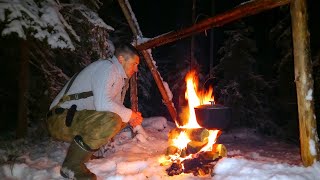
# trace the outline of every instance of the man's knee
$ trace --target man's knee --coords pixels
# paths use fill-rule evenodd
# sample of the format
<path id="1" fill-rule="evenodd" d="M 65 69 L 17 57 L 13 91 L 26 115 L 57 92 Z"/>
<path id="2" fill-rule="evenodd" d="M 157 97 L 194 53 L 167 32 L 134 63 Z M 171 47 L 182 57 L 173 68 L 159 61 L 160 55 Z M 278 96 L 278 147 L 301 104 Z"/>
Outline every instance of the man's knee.
<path id="1" fill-rule="evenodd" d="M 98 148 L 103 145 L 105 144 L 121 130 L 122 126 L 122 120 L 119 115 L 116 114 L 111 112 L 99 112 L 99 114 L 95 114 L 93 118 L 89 120 L 90 128 L 86 127 L 84 131 L 81 133 L 86 143 L 93 148 Z"/>

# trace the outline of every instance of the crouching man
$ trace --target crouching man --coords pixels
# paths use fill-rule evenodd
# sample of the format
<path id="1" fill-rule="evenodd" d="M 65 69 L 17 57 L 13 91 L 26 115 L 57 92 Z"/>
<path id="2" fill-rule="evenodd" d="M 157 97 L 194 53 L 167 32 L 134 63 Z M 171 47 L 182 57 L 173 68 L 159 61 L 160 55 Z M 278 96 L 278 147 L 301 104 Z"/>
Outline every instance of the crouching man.
<path id="1" fill-rule="evenodd" d="M 51 104 L 50 109 L 47 115 L 47 125 L 50 134 L 53 138 L 71 143 L 60 171 L 61 175 L 66 178 L 85 179 L 96 179 L 96 175 L 89 171 L 85 165 L 95 151 L 105 144 L 129 123 L 133 127 L 140 125 L 143 119 L 140 112 L 134 112 L 123 105 L 125 94 L 128 88 L 129 79 L 138 69 L 140 59 L 138 51 L 131 44 L 122 44 L 115 48 L 115 55 L 111 58 L 96 61 L 86 67 L 79 73 L 73 76 L 70 80 L 64 87 Z"/>

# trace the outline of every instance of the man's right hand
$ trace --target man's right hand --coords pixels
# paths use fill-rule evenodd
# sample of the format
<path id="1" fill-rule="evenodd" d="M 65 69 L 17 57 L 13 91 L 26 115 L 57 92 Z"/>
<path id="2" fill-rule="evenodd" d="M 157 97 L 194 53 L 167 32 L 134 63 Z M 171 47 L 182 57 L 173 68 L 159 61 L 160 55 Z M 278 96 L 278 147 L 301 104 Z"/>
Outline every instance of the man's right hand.
<path id="1" fill-rule="evenodd" d="M 130 119 L 128 123 L 133 127 L 137 127 L 136 126 L 141 124 L 143 119 L 143 118 L 140 112 L 135 112 L 133 111 L 131 115 Z"/>

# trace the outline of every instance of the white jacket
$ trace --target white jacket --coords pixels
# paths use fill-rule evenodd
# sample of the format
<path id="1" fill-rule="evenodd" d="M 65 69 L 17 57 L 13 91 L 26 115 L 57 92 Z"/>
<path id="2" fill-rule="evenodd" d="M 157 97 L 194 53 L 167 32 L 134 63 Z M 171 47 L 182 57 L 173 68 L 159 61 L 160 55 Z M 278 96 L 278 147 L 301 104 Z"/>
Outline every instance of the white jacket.
<path id="1" fill-rule="evenodd" d="M 127 108 L 123 105 L 123 99 L 121 96 L 122 89 L 125 84 L 125 79 L 127 77 L 123 68 L 116 57 L 112 57 L 111 59 L 105 60 L 99 60 L 92 63 L 80 72 L 75 79 L 68 92 L 66 93 L 67 95 L 72 94 L 84 92 L 91 91 L 93 92 L 93 96 L 83 99 L 67 101 L 61 104 L 60 107 L 65 108 L 70 108 L 73 104 L 77 105 L 77 110 L 85 110 L 108 111 L 113 112 L 117 114 L 121 117 L 123 122 L 128 122 L 132 113 L 132 110 Z M 70 80 L 60 92 L 51 104 L 50 109 L 57 105 L 64 94 L 66 88 L 70 82 Z"/>

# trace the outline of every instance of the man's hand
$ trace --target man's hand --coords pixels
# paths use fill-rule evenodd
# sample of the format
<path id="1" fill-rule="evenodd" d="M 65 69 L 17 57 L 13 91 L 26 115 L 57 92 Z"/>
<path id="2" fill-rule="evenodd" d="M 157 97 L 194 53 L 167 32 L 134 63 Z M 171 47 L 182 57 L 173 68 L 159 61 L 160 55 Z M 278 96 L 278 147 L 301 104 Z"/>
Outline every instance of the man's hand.
<path id="1" fill-rule="evenodd" d="M 137 127 L 136 126 L 141 124 L 143 119 L 143 117 L 142 117 L 140 112 L 135 112 L 133 111 L 131 115 L 130 119 L 128 123 L 133 127 Z"/>

